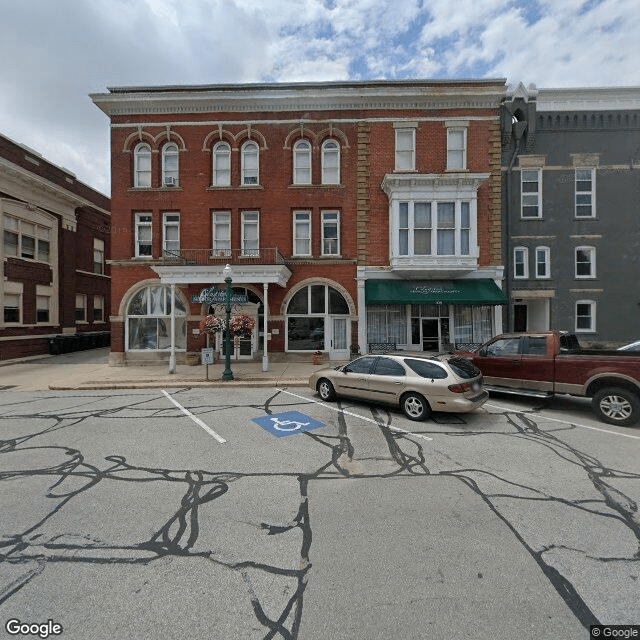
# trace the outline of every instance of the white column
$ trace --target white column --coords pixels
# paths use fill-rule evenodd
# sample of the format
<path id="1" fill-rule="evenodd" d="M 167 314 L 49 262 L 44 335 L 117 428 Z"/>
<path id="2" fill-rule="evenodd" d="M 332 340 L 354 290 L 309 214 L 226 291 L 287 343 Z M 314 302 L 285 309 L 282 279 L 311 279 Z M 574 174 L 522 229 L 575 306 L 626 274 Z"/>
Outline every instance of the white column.
<path id="1" fill-rule="evenodd" d="M 368 349 L 366 323 L 365 284 L 366 279 L 358 277 L 357 280 L 357 297 L 358 333 L 358 341 L 361 355 L 362 354 L 368 353 Z"/>
<path id="2" fill-rule="evenodd" d="M 268 294 L 268 282 L 263 282 L 263 306 L 264 310 L 263 329 L 263 348 L 262 371 L 266 373 L 269 369 L 268 346 L 268 321 L 269 317 Z"/>
<path id="3" fill-rule="evenodd" d="M 171 311 L 170 334 L 170 344 L 171 348 L 169 362 L 169 374 L 175 374 L 176 370 L 175 341 L 175 284 L 171 284 Z"/>

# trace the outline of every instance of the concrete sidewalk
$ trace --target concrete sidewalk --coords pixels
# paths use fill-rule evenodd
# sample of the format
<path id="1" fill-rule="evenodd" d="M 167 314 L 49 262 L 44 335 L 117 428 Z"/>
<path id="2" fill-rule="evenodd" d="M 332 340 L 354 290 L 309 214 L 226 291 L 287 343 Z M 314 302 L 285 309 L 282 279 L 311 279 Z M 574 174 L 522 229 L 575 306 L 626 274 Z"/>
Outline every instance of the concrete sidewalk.
<path id="1" fill-rule="evenodd" d="M 12 387 L 18 390 L 84 390 L 189 387 L 234 387 L 307 386 L 310 375 L 318 369 L 329 366 L 338 366 L 339 362 L 327 362 L 321 365 L 314 365 L 310 362 L 270 362 L 267 372 L 262 372 L 262 361 L 231 360 L 231 368 L 234 379 L 229 381 L 221 380 L 225 365 L 224 361 L 208 366 L 208 378 L 206 365 L 177 365 L 175 374 L 169 374 L 168 364 L 139 366 L 111 367 L 108 363 L 108 348 L 3 362 L 0 368 L 0 387 Z"/>

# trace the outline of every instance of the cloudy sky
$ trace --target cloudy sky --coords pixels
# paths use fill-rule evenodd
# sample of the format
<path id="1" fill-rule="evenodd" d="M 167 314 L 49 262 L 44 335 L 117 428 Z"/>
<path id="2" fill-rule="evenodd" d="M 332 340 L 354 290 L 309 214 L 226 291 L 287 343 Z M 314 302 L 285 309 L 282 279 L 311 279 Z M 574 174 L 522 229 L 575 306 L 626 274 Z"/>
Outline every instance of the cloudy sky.
<path id="1" fill-rule="evenodd" d="M 539 87 L 640 85 L 640 2 L 634 0 L 349 0 L 0 0 L 0 133 L 36 150 L 49 160 L 74 172 L 80 180 L 109 195 L 110 189 L 108 135 L 108 119 L 87 96 L 113 86 L 343 80 L 494 77 L 507 79 L 508 83 L 534 83 Z"/>

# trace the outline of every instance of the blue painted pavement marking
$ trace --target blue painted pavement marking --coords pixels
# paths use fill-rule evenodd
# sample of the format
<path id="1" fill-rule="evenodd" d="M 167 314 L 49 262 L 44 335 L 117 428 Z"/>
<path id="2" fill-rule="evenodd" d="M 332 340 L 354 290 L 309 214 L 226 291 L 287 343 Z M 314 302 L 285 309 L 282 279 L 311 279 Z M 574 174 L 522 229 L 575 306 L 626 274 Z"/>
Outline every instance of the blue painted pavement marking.
<path id="1" fill-rule="evenodd" d="M 319 428 L 324 427 L 325 423 L 319 421 L 297 411 L 289 411 L 291 412 L 280 413 L 252 419 L 252 421 L 256 423 L 277 437 L 284 437 Z"/>

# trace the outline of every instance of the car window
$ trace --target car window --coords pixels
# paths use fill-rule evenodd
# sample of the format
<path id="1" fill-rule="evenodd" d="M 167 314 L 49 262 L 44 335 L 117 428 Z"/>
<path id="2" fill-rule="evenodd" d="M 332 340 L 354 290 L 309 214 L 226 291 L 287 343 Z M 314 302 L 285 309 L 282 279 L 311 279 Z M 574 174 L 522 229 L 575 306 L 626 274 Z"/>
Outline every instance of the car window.
<path id="1" fill-rule="evenodd" d="M 375 357 L 365 356 L 366 357 L 359 358 L 353 361 L 346 366 L 345 370 L 355 373 L 370 373 L 373 365 L 376 359 Z"/>
<path id="2" fill-rule="evenodd" d="M 421 377 L 433 379 L 445 379 L 448 375 L 445 369 L 436 363 L 424 360 L 410 359 L 405 359 L 405 363 L 416 373 Z"/>
<path id="3" fill-rule="evenodd" d="M 481 371 L 469 360 L 462 358 L 449 358 L 448 363 L 455 374 L 462 378 L 467 379 L 474 378 L 480 375 Z"/>
<path id="4" fill-rule="evenodd" d="M 524 349 L 523 350 L 523 354 L 532 355 L 546 355 L 546 347 L 547 341 L 545 337 L 529 337 Z"/>
<path id="5" fill-rule="evenodd" d="M 403 376 L 407 374 L 403 366 L 398 362 L 390 358 L 384 357 L 379 357 L 374 373 L 376 375 L 384 375 Z"/>
<path id="6" fill-rule="evenodd" d="M 512 355 L 517 355 L 518 353 L 520 338 L 503 338 L 495 341 L 486 347 L 486 355 L 490 357 L 496 357 Z"/>

